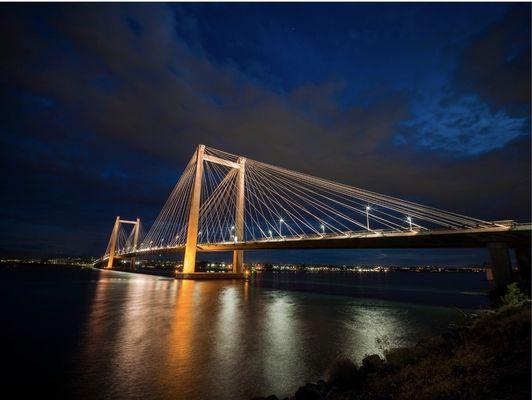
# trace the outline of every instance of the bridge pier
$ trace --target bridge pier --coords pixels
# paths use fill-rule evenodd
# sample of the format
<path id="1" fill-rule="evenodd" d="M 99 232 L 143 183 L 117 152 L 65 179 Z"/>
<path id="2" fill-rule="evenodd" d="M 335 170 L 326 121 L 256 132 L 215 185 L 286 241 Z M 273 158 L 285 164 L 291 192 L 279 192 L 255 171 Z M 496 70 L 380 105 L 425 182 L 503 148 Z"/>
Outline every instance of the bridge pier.
<path id="1" fill-rule="evenodd" d="M 502 242 L 497 242 L 495 243 L 489 243 L 487 246 L 490 254 L 493 279 L 496 289 L 503 291 L 508 284 L 512 282 L 512 271 L 509 250 L 507 244 Z"/>
<path id="2" fill-rule="evenodd" d="M 520 279 L 524 282 L 531 282 L 531 251 L 532 251 L 530 247 L 517 247 L 514 249 L 517 262 L 517 266 Z"/>

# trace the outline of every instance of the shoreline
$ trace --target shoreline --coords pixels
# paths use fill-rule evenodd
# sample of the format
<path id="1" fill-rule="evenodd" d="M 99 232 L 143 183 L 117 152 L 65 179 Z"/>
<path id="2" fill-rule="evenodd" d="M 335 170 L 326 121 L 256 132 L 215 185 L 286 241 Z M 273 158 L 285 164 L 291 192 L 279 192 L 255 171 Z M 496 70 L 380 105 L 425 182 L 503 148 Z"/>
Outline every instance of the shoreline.
<path id="1" fill-rule="evenodd" d="M 414 346 L 386 349 L 384 358 L 376 354 L 366 356 L 359 367 L 349 359 L 341 359 L 332 364 L 323 380 L 307 383 L 282 400 L 338 400 L 347 399 L 374 400 L 445 399 L 462 399 L 477 398 L 505 400 L 530 400 L 531 340 L 531 307 L 529 302 L 520 306 L 503 306 L 496 310 L 484 310 L 477 316 L 472 317 L 466 325 L 449 327 L 443 335 L 424 337 Z M 275 394 L 265 397 L 255 397 L 251 400 L 280 400 Z"/>

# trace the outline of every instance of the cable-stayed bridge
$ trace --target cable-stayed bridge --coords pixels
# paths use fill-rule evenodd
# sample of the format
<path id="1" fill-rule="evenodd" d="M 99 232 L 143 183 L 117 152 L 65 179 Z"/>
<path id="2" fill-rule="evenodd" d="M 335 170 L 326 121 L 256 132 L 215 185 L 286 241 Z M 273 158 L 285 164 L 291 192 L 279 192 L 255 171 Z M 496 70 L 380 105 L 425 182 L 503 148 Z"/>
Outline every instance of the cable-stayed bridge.
<path id="1" fill-rule="evenodd" d="M 386 248 L 488 247 L 494 264 L 494 274 L 504 281 L 509 280 L 510 268 L 509 247 L 515 248 L 519 259 L 530 267 L 530 251 L 531 223 L 521 224 L 511 221 L 486 221 L 384 195 L 264 163 L 205 146 L 199 145 L 151 228 L 145 232 L 139 219 L 132 221 L 117 218 L 105 254 L 98 262 L 111 268 L 115 259 L 132 258 L 160 253 L 184 252 L 183 274 L 194 274 L 197 251 L 233 251 L 233 273 L 243 273 L 243 250 L 269 249 Z M 133 226 L 128 235 L 124 229 L 124 224 Z"/>

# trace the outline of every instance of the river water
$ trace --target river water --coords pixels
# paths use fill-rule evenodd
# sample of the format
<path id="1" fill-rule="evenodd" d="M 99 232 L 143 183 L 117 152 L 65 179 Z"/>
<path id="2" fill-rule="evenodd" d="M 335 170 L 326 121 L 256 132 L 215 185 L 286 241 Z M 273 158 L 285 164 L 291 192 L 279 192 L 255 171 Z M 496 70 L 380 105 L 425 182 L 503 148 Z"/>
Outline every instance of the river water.
<path id="1" fill-rule="evenodd" d="M 244 399 L 271 394 L 288 395 L 306 382 L 319 380 L 334 359 L 345 356 L 359 362 L 367 354 L 383 352 L 377 338 L 392 347 L 413 344 L 423 336 L 443 332 L 448 324 L 464 319 L 461 310 L 487 305 L 485 276 L 479 273 L 402 273 L 328 274 L 261 274 L 247 281 L 179 281 L 168 278 L 103 270 L 50 267 L 20 267 L 0 270 L 0 285 L 2 361 L 9 371 L 2 376 L 21 396 L 37 392 L 41 398 L 112 399 Z"/>

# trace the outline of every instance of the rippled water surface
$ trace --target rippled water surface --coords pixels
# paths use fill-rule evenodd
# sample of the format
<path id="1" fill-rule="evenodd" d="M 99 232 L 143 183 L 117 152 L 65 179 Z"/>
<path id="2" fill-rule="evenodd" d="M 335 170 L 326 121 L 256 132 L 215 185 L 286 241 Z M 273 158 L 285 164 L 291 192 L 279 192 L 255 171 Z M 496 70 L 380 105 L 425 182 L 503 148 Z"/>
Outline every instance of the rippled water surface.
<path id="1" fill-rule="evenodd" d="M 292 393 L 305 382 L 321 378 L 328 365 L 338 356 L 347 356 L 359 362 L 364 355 L 380 351 L 375 338 L 385 338 L 391 346 L 412 344 L 425 335 L 439 333 L 450 323 L 464 318 L 456 306 L 464 308 L 477 307 L 486 303 L 484 278 L 482 274 L 427 274 L 405 273 L 353 275 L 283 274 L 265 274 L 248 281 L 177 281 L 169 278 L 109 271 L 35 267 L 0 271 L 1 328 L 3 364 L 9 366 L 9 372 L 3 378 L 21 394 L 38 389 L 42 397 L 90 399 L 244 399 L 273 393 L 282 396 Z"/>

